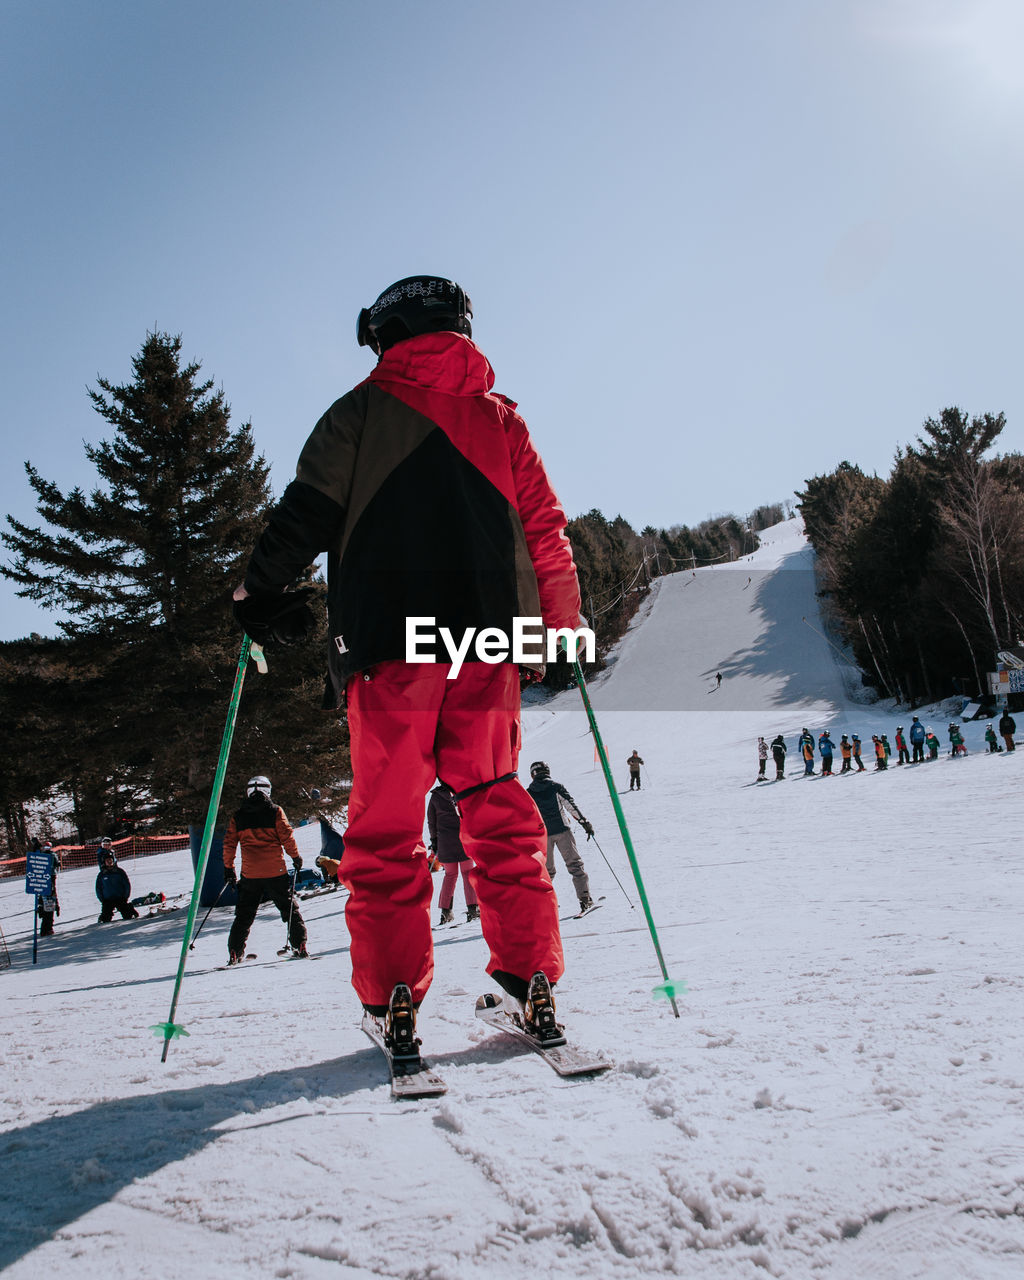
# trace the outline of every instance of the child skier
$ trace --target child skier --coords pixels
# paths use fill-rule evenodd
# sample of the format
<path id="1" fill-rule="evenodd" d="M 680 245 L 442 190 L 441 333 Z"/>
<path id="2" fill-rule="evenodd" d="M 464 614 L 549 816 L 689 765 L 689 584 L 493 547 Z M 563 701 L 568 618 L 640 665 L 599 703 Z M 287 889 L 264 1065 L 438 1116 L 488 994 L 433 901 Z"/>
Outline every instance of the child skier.
<path id="1" fill-rule="evenodd" d="M 853 760 L 856 764 L 858 772 L 865 771 L 865 767 L 862 760 L 862 744 L 859 736 L 855 733 L 851 735 L 851 743 Z"/>
<path id="2" fill-rule="evenodd" d="M 814 774 L 813 764 L 814 758 L 814 743 L 813 738 L 806 726 L 802 731 L 798 744 L 800 748 L 804 762 L 805 768 L 805 776 Z"/>
<path id="3" fill-rule="evenodd" d="M 759 736 L 757 749 L 758 751 L 759 769 L 757 781 L 766 780 L 765 774 L 768 751 L 768 746 L 763 736 Z"/>
<path id="4" fill-rule="evenodd" d="M 115 908 L 119 911 L 122 919 L 137 919 L 140 913 L 128 902 L 131 892 L 131 883 L 125 871 L 117 865 L 114 851 L 108 848 L 105 852 L 102 867 L 97 876 L 95 887 L 96 895 L 101 905 L 100 923 L 111 922 Z"/>
<path id="5" fill-rule="evenodd" d="M 940 746 L 940 741 L 929 725 L 926 730 L 925 741 L 929 751 L 929 761 L 935 761 L 938 757 Z"/>
<path id="6" fill-rule="evenodd" d="M 987 725 L 985 733 L 985 740 L 988 744 L 990 754 L 999 753 L 1003 750 L 998 741 L 997 736 L 991 723 Z"/>
<path id="7" fill-rule="evenodd" d="M 895 739 L 898 755 L 898 766 L 902 765 L 910 762 L 910 756 L 904 732 L 903 725 L 897 727 Z"/>
<path id="8" fill-rule="evenodd" d="M 841 740 L 839 746 L 842 759 L 841 773 L 851 772 L 852 747 L 847 735 L 845 733 L 841 735 Z"/>
<path id="9" fill-rule="evenodd" d="M 822 776 L 832 776 L 832 762 L 835 745 L 832 741 L 829 735 L 827 728 L 819 737 L 818 747 L 821 755 L 822 765 Z"/>

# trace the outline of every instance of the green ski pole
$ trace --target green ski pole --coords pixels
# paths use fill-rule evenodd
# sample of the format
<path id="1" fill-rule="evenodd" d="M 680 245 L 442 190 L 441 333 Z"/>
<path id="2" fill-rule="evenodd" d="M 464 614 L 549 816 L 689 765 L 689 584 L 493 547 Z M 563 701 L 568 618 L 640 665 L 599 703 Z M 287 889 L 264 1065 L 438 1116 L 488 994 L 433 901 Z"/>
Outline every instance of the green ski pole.
<path id="1" fill-rule="evenodd" d="M 245 635 L 243 639 L 211 794 L 181 951 L 168 1019 L 165 1023 L 155 1024 L 150 1029 L 164 1040 L 161 1062 L 166 1062 L 170 1039 L 189 1034 L 183 1026 L 175 1024 L 174 1020 L 194 923 L 197 914 L 201 889 L 212 843 L 216 819 L 243 685 L 250 654 L 262 674 L 268 670 L 262 648 Z"/>
<path id="2" fill-rule="evenodd" d="M 626 821 L 611 772 L 607 755 L 589 697 L 582 669 L 578 661 L 574 657 L 572 665 L 585 708 L 621 835 L 653 942 L 664 981 L 653 989 L 654 999 L 667 998 L 676 1017 L 680 1017 L 675 996 L 686 993 L 686 981 L 677 981 L 669 978 L 649 903 Z"/>

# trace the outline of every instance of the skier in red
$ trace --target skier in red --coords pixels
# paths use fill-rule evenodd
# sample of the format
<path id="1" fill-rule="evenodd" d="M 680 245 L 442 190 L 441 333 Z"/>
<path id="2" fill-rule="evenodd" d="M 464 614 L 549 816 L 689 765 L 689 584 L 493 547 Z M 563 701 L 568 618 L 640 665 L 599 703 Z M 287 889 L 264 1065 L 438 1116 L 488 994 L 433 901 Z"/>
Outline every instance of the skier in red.
<path id="1" fill-rule="evenodd" d="M 525 1025 L 543 1035 L 558 1035 L 551 989 L 564 972 L 557 903 L 545 865 L 546 833 L 537 809 L 516 776 L 520 735 L 520 670 L 514 661 L 484 662 L 471 648 L 457 674 L 439 643 L 431 660 L 409 661 L 408 619 L 429 619 L 458 639 L 471 628 L 511 628 L 515 618 L 541 618 L 545 627 L 579 628 L 581 597 L 562 510 L 514 402 L 492 393 L 494 371 L 471 337 L 472 307 L 464 291 L 452 281 L 424 276 L 399 280 L 359 315 L 357 338 L 379 356 L 373 373 L 325 412 L 300 454 L 295 478 L 270 516 L 236 596 L 236 616 L 252 639 L 301 635 L 311 622 L 302 592 L 286 590 L 322 552 L 328 551 L 329 707 L 347 706 L 354 780 L 340 877 L 351 888 L 345 915 L 351 938 L 352 983 L 367 1013 L 383 1021 L 386 1043 L 404 1056 L 415 1056 L 415 1013 L 433 979 L 430 872 L 422 836 L 423 802 L 436 777 L 452 790 L 461 814 L 463 844 L 473 864 L 490 974 L 519 1005 Z"/>

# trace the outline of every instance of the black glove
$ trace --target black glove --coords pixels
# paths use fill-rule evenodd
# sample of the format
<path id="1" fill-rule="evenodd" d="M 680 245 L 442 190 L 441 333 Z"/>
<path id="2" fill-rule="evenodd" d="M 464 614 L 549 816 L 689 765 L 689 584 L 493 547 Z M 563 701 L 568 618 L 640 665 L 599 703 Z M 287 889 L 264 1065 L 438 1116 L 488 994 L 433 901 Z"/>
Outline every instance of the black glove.
<path id="1" fill-rule="evenodd" d="M 293 867 L 296 872 L 302 868 L 303 862 L 301 855 L 297 854 L 293 856 Z"/>
<path id="2" fill-rule="evenodd" d="M 229 867 L 226 866 L 224 870 L 224 884 L 233 888 L 237 886 L 237 876 L 233 866 Z"/>
<path id="3" fill-rule="evenodd" d="M 317 592 L 310 586 L 287 592 L 251 594 L 233 602 L 233 614 L 238 625 L 255 642 L 262 645 L 269 639 L 288 645 L 302 640 L 309 634 L 316 620 L 306 601 Z"/>
<path id="4" fill-rule="evenodd" d="M 588 842 L 594 835 L 594 829 L 591 823 L 585 819 L 581 819 L 581 825 L 587 836 Z"/>

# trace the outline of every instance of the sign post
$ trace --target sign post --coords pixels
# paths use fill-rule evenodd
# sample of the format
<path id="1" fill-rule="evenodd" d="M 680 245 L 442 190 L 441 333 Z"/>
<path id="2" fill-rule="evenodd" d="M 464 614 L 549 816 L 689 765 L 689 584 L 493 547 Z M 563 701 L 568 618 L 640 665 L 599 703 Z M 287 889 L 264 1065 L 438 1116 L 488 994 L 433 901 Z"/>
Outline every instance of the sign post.
<path id="1" fill-rule="evenodd" d="M 39 850 L 26 853 L 26 892 L 35 896 L 33 912 L 33 964 L 37 963 L 38 923 L 39 896 L 50 892 L 52 887 L 53 869 L 52 856 L 51 852 Z"/>

